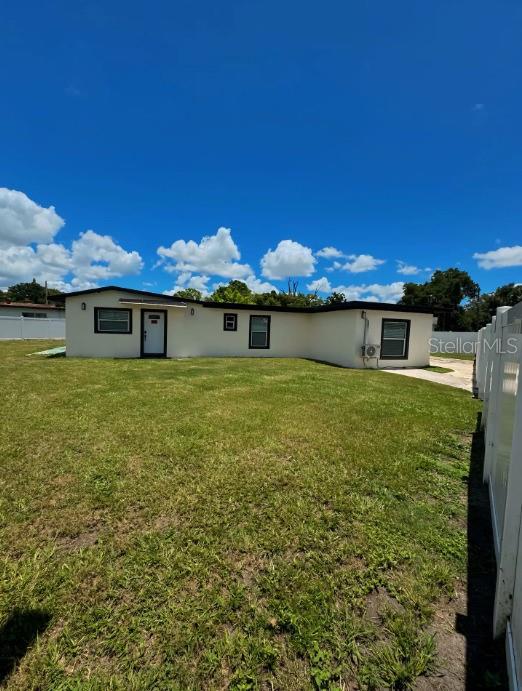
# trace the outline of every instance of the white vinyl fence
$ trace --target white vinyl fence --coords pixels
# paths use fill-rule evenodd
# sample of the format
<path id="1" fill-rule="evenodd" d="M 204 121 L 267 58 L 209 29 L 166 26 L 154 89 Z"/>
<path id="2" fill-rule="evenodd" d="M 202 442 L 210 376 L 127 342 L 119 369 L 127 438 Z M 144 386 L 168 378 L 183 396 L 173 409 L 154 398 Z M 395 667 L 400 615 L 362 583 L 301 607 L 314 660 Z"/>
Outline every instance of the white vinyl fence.
<path id="1" fill-rule="evenodd" d="M 439 353 L 459 353 L 474 354 L 476 351 L 478 336 L 478 332 L 452 332 L 448 331 L 444 332 L 434 331 L 430 342 L 430 351 L 432 354 Z"/>
<path id="2" fill-rule="evenodd" d="M 0 316 L 0 340 L 13 339 L 65 339 L 65 318 L 36 318 Z"/>
<path id="3" fill-rule="evenodd" d="M 511 689 L 520 689 L 522 682 L 522 433 L 522 302 L 514 307 L 499 307 L 492 323 L 479 331 L 479 342 L 477 351 L 476 372 L 478 395 L 484 402 L 482 421 L 485 429 L 484 481 L 488 484 L 489 490 L 497 569 L 493 632 L 496 637 L 506 631 L 506 649 Z"/>

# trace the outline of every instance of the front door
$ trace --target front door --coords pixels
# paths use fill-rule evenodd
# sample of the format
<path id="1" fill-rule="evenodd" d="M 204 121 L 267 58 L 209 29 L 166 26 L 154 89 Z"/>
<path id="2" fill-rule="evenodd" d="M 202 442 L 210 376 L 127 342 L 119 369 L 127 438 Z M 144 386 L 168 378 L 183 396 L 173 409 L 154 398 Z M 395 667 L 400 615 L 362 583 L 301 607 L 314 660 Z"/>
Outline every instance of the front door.
<path id="1" fill-rule="evenodd" d="M 165 310 L 141 310 L 141 325 L 142 329 L 141 344 L 141 353 L 143 357 L 161 357 L 166 355 L 166 336 L 167 332 L 166 327 L 167 314 Z"/>

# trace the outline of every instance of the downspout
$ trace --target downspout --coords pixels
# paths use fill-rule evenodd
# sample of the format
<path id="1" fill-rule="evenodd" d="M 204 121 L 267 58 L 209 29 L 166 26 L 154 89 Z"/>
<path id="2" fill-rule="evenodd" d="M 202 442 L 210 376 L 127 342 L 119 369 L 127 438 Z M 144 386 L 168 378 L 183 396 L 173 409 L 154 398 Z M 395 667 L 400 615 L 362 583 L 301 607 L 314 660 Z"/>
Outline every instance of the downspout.
<path id="1" fill-rule="evenodd" d="M 367 339 L 367 335 L 369 323 L 366 310 L 361 310 L 361 318 L 364 319 L 364 323 L 363 344 L 363 349 L 362 347 L 364 353 L 363 358 L 364 368 L 368 367 L 367 366 L 367 358 L 365 354 L 366 352 Z"/>

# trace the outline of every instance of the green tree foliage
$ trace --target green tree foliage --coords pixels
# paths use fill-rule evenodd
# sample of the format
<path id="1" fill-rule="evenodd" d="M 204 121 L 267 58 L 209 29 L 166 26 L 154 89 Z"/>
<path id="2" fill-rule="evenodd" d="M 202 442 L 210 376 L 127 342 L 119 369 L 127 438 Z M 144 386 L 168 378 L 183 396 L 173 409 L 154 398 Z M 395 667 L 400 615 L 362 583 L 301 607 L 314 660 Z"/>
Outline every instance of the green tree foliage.
<path id="1" fill-rule="evenodd" d="M 402 297 L 398 304 L 413 306 L 422 306 L 431 305 L 438 320 L 438 330 L 459 330 L 462 326 L 464 312 L 463 301 L 476 298 L 479 292 L 479 287 L 467 272 L 456 268 L 450 268 L 444 271 L 440 270 L 435 271 L 430 280 L 422 284 L 414 283 L 405 283 Z"/>
<path id="2" fill-rule="evenodd" d="M 199 290 L 192 288 L 186 288 L 178 291 L 174 293 L 174 297 L 191 300 L 202 300 L 203 296 Z"/>
<path id="3" fill-rule="evenodd" d="M 37 283 L 34 278 L 31 282 L 15 284 L 9 287 L 6 294 L 7 299 L 16 302 L 29 301 L 38 304 L 45 304 L 45 287 Z M 47 292 L 48 298 L 52 303 L 52 297 L 61 293 L 55 289 L 49 288 Z"/>
<path id="4" fill-rule="evenodd" d="M 436 270 L 429 281 L 421 284 L 415 283 L 405 283 L 404 288 L 404 294 L 399 303 L 404 305 L 417 306 L 431 304 L 443 307 L 455 307 L 461 304 L 464 299 L 472 299 L 477 295 L 479 287 L 467 272 L 454 268 L 450 268 L 444 271 Z"/>
<path id="5" fill-rule="evenodd" d="M 274 290 L 269 292 L 261 293 L 253 293 L 244 282 L 237 280 L 232 280 L 227 286 L 221 286 L 210 296 L 210 300 L 218 302 L 252 304 L 271 306 L 296 307 L 312 307 L 324 304 L 322 298 L 318 297 L 316 293 L 300 293 L 297 289 L 297 283 L 289 284 L 289 292 L 278 292 Z"/>
<path id="6" fill-rule="evenodd" d="M 214 291 L 210 297 L 210 300 L 217 302 L 250 304 L 254 304 L 254 294 L 243 281 L 235 280 L 231 280 L 228 285 L 221 286 Z"/>
<path id="7" fill-rule="evenodd" d="M 329 305 L 338 304 L 345 302 L 346 302 L 346 297 L 344 293 L 337 292 L 333 291 L 330 296 L 326 299 L 325 304 Z"/>
<path id="8" fill-rule="evenodd" d="M 462 322 L 464 330 L 477 330 L 489 323 L 496 312 L 497 307 L 504 306 L 513 306 L 522 301 L 522 285 L 511 283 L 500 287 L 492 292 L 483 294 L 470 301 L 465 307 Z"/>

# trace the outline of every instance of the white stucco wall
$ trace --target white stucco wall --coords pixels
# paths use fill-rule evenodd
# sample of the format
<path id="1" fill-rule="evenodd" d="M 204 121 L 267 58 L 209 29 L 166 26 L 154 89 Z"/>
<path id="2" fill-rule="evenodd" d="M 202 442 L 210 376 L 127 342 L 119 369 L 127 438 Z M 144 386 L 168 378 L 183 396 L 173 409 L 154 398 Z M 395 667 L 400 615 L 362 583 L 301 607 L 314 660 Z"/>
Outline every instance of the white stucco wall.
<path id="1" fill-rule="evenodd" d="M 94 333 L 94 307 L 131 307 L 119 303 L 120 298 L 129 298 L 129 294 L 112 291 L 83 295 L 66 299 L 66 350 L 67 356 L 82 357 L 109 357 L 124 358 L 140 356 L 140 307 L 136 306 L 132 308 L 133 329 L 131 334 L 104 334 Z M 82 302 L 86 303 L 86 310 L 81 310 Z"/>
<path id="2" fill-rule="evenodd" d="M 357 325 L 356 321 L 359 317 L 360 312 L 356 310 L 310 314 L 311 323 L 310 328 L 309 357 L 348 367 L 363 367 L 363 362 L 359 358 L 362 341 L 362 334 L 359 342 L 357 338 Z"/>
<path id="3" fill-rule="evenodd" d="M 186 309 L 164 306 L 167 310 L 167 357 L 225 356 L 260 357 L 307 357 L 349 367 L 364 367 L 364 362 L 361 356 L 361 347 L 363 343 L 364 323 L 359 309 L 310 314 L 216 308 L 189 304 Z M 68 356 L 100 357 L 140 357 L 141 306 L 131 306 L 119 304 L 119 298 L 130 299 L 130 294 L 116 291 L 108 291 L 67 298 L 66 303 L 66 335 Z M 432 315 L 374 310 L 367 310 L 369 325 L 367 343 L 380 344 L 383 318 L 411 319 L 408 360 L 368 360 L 367 367 L 417 367 L 429 364 L 429 340 L 432 328 Z M 133 334 L 94 334 L 94 307 L 131 307 L 133 314 Z M 270 349 L 249 349 L 249 324 L 251 315 L 271 315 Z M 237 331 L 223 331 L 223 316 L 225 312 L 237 313 Z M 86 310 L 81 310 L 81 302 L 86 302 Z"/>
<path id="4" fill-rule="evenodd" d="M 381 345 L 382 319 L 410 319 L 410 330 L 408 354 L 408 358 L 395 360 L 385 359 L 379 361 L 378 366 L 382 368 L 393 367 L 423 367 L 429 365 L 429 340 L 432 334 L 432 315 L 400 312 L 373 310 L 366 310 L 369 321 L 367 343 Z M 364 321 L 358 312 L 358 320 L 357 339 L 359 343 L 363 343 Z M 369 360 L 369 367 L 376 367 L 376 361 Z"/>
<path id="5" fill-rule="evenodd" d="M 207 308 L 200 305 L 189 305 L 187 310 L 169 309 L 168 320 L 167 355 L 171 357 L 214 356 L 273 357 L 309 357 L 309 330 L 308 325 L 311 315 L 263 311 L 236 310 L 216 308 Z M 249 329 L 250 315 L 262 316 L 267 314 L 271 316 L 270 349 L 249 349 Z M 224 313 L 237 313 L 237 331 L 224 331 L 223 326 Z M 194 310 L 193 316 L 190 309 Z"/>

